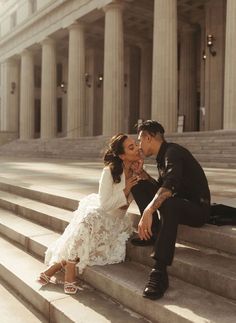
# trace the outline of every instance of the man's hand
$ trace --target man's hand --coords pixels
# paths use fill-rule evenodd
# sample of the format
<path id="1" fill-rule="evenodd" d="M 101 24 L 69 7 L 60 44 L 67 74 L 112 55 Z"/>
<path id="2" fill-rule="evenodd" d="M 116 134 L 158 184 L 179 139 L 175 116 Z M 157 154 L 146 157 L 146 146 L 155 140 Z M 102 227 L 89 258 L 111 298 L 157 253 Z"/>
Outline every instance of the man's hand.
<path id="1" fill-rule="evenodd" d="M 152 234 L 151 228 L 152 226 L 152 215 L 154 211 L 148 206 L 144 211 L 142 216 L 139 222 L 138 227 L 138 233 L 141 240 L 147 240 L 151 238 Z"/>

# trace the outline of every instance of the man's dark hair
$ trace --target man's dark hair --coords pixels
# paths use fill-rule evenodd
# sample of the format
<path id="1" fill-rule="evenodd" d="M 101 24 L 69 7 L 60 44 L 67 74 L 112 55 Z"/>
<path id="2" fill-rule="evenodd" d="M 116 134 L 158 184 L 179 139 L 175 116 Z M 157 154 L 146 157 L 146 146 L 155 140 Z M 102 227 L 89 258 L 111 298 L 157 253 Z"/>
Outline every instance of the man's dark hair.
<path id="1" fill-rule="evenodd" d="M 148 132 L 151 136 L 155 137 L 157 135 L 161 135 L 163 137 L 165 131 L 162 125 L 156 121 L 152 120 L 147 120 L 138 125 L 137 130 L 138 134 L 139 133 L 142 131 L 144 131 Z"/>

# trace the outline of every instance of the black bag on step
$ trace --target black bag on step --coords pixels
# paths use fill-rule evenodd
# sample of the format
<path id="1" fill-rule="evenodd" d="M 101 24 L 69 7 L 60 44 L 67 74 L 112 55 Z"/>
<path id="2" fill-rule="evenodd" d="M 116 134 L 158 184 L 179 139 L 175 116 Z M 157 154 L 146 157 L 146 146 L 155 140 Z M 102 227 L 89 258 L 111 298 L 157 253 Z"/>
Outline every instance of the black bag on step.
<path id="1" fill-rule="evenodd" d="M 222 204 L 217 204 L 215 203 L 211 205 L 211 209 L 210 218 L 208 222 L 210 224 L 219 225 L 217 226 L 226 225 L 235 225 L 236 227 L 236 208 Z"/>

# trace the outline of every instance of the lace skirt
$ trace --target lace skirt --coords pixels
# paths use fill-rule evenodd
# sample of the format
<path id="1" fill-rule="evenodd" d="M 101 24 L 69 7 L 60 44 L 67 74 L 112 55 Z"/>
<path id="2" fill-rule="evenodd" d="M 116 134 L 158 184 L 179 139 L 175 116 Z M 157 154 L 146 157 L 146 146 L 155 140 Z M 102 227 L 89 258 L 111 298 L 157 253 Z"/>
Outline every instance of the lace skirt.
<path id="1" fill-rule="evenodd" d="M 74 216 L 62 235 L 55 242 L 50 245 L 45 254 L 45 262 L 48 266 L 63 260 L 75 260 L 79 258 L 79 273 L 81 274 L 86 266 L 111 264 L 124 261 L 126 250 L 126 242 L 133 230 L 131 220 L 126 214 L 126 210 L 114 210 L 114 212 L 106 213 L 103 209 L 99 207 L 99 200 L 97 194 L 90 194 L 81 200 L 78 209 L 74 212 Z"/>

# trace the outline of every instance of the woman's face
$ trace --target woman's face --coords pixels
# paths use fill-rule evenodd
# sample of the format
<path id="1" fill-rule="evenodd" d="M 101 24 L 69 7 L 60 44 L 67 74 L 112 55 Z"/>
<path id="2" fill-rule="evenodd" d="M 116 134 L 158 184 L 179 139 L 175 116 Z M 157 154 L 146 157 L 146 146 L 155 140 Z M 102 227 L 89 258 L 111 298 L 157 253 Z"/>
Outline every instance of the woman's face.
<path id="1" fill-rule="evenodd" d="M 138 144 L 137 144 L 133 138 L 129 137 L 124 141 L 123 145 L 124 149 L 124 154 L 120 155 L 120 157 L 124 162 L 127 161 L 136 161 L 140 159 L 140 153 Z"/>

